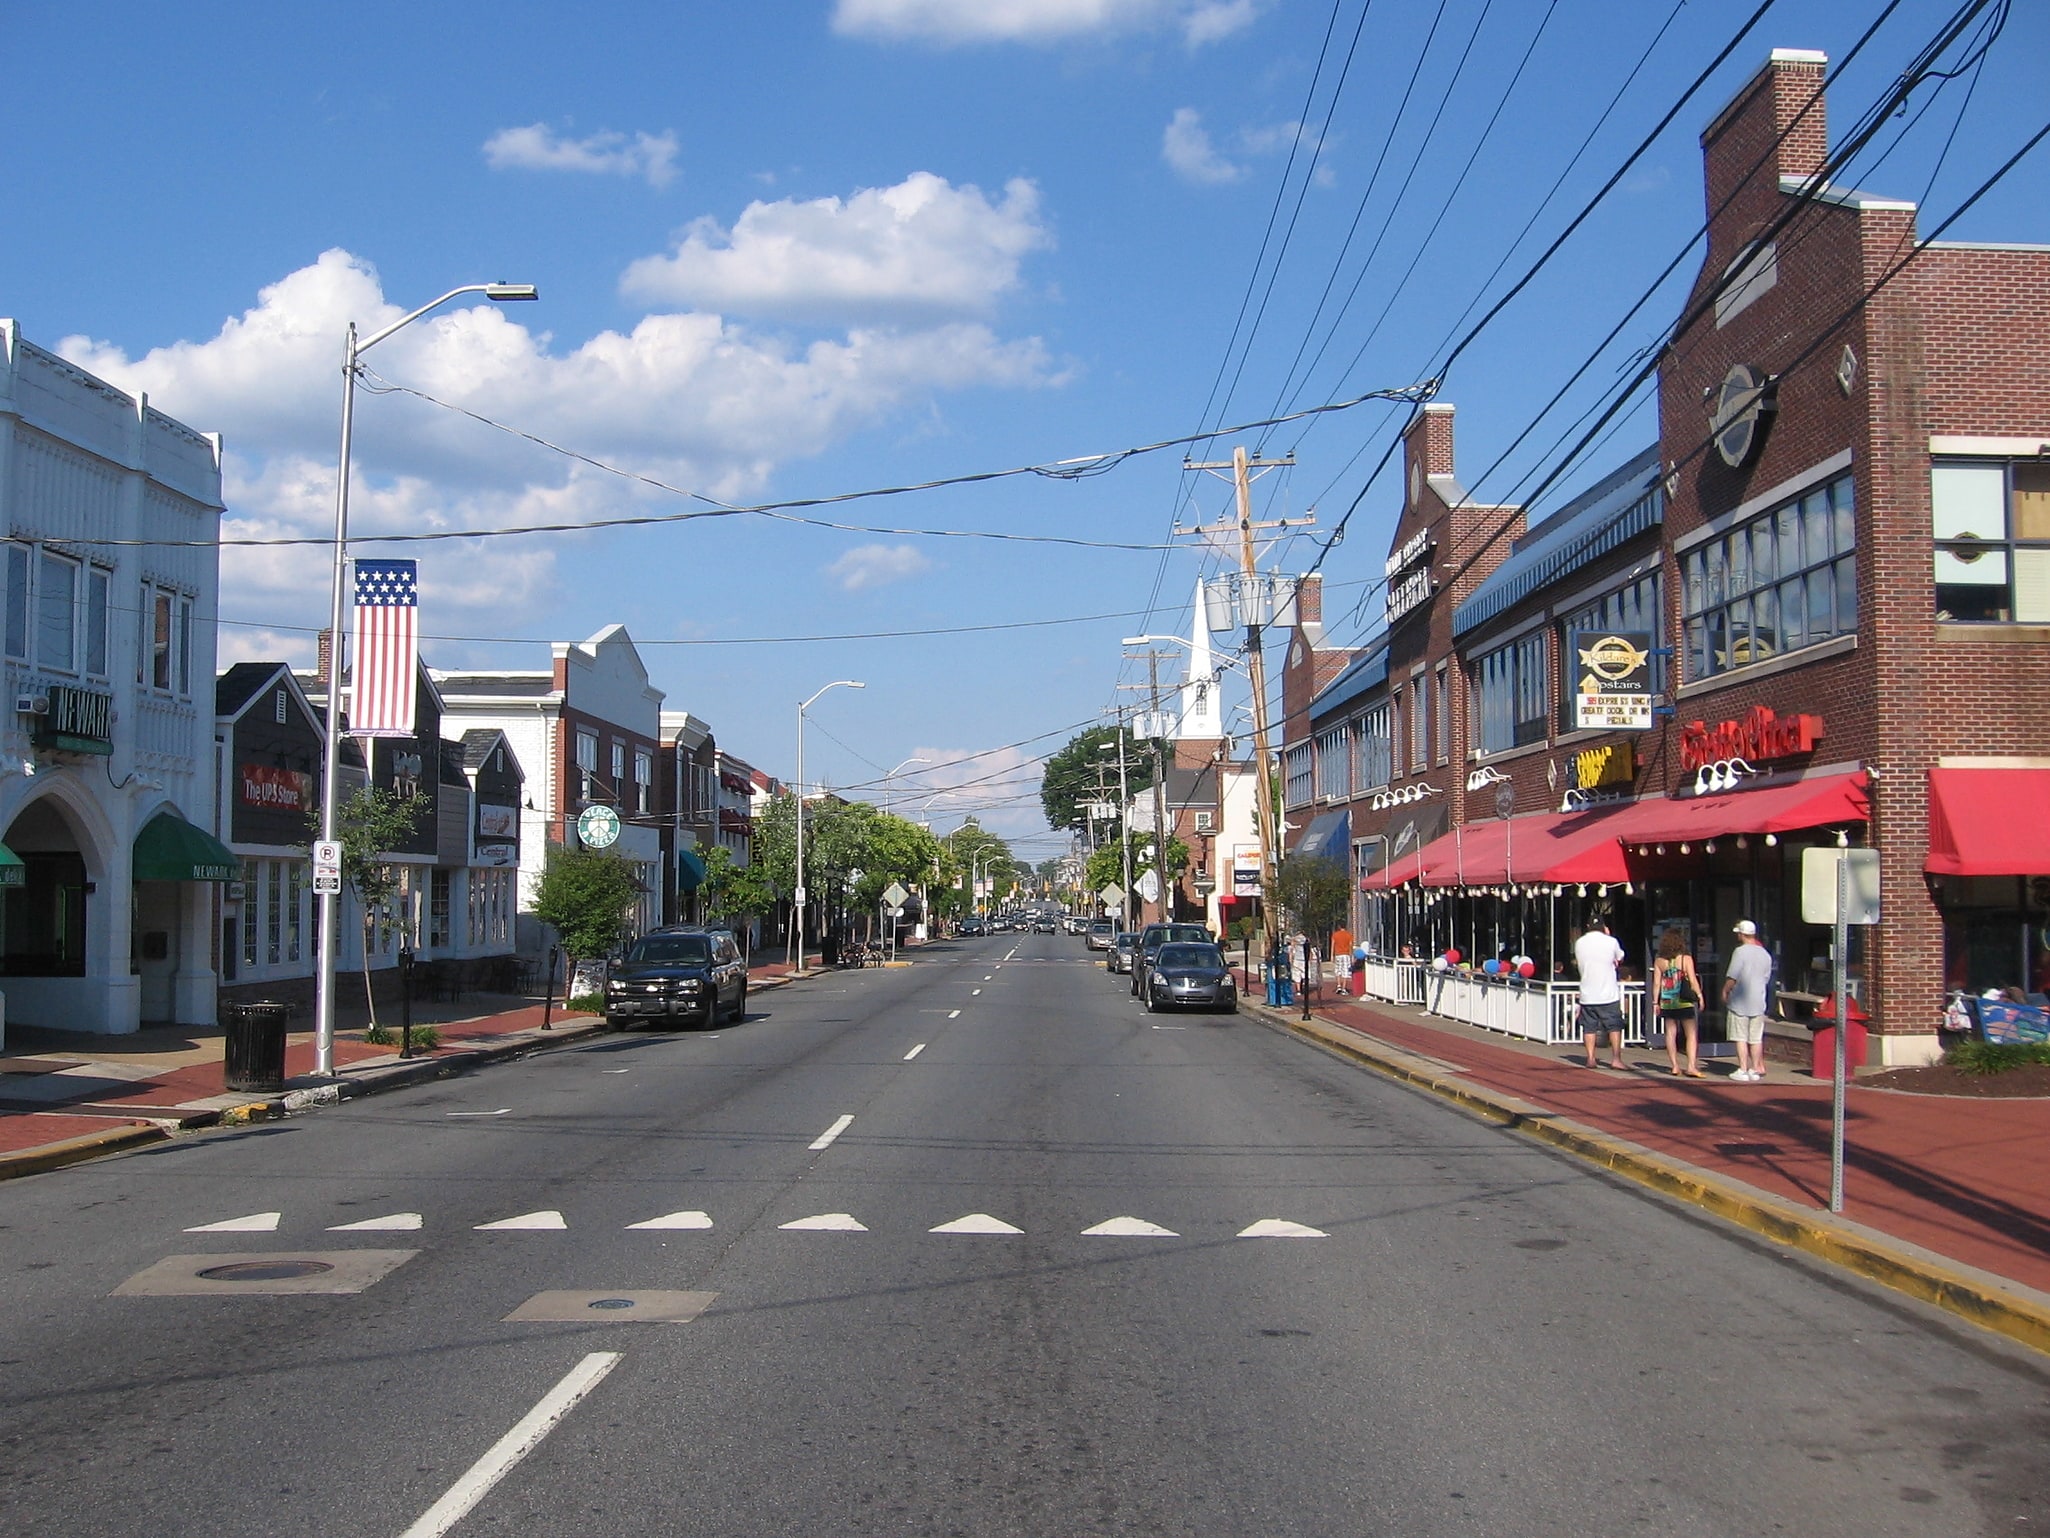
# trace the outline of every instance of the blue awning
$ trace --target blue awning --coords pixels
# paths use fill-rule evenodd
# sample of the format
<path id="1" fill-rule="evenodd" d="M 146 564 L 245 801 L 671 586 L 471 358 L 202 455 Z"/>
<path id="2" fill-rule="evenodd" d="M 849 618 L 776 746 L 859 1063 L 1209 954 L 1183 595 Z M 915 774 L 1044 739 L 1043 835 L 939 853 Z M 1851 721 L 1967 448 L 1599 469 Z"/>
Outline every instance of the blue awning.
<path id="1" fill-rule="evenodd" d="M 1346 863 L 1350 842 L 1350 821 L 1348 809 L 1321 814 L 1314 819 L 1293 853 L 1301 856 L 1330 859 L 1342 865 Z"/>
<path id="2" fill-rule="evenodd" d="M 1657 525 L 1664 515 L 1658 448 L 1645 451 L 1517 540 L 1512 552 L 1493 573 L 1455 607 L 1452 626 L 1455 639 L 1500 614 L 1540 588 Z"/>

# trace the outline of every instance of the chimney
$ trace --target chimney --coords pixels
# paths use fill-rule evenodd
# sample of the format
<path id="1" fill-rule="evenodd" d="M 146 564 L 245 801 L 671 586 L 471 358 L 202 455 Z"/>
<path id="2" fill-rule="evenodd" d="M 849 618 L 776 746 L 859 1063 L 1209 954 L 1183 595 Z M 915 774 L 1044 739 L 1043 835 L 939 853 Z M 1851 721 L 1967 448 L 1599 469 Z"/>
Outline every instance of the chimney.
<path id="1" fill-rule="evenodd" d="M 1726 239 L 1711 252 L 1711 260 L 1726 259 L 1778 210 L 1780 177 L 1808 179 L 1822 170 L 1828 155 L 1826 104 L 1822 97 L 1828 55 L 1815 50 L 1777 49 L 1702 134 L 1708 212 L 1731 205 L 1716 223 Z"/>
<path id="2" fill-rule="evenodd" d="M 1453 434 L 1454 408 L 1450 402 L 1433 402 L 1424 406 L 1410 426 L 1405 438 L 1405 504 L 1412 507 L 1417 499 L 1410 493 L 1411 487 L 1420 489 L 1423 478 L 1455 475 Z"/>
<path id="3" fill-rule="evenodd" d="M 332 662 L 333 630 L 323 627 L 319 633 L 317 640 L 316 681 L 323 687 L 327 686 Z"/>

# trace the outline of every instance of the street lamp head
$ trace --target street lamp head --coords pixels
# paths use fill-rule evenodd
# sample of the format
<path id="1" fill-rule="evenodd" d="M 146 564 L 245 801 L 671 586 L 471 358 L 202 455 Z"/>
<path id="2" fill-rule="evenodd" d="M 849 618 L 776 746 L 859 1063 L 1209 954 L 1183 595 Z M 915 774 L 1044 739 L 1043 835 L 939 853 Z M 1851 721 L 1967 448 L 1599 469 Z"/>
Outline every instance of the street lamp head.
<path id="1" fill-rule="evenodd" d="M 485 285 L 484 292 L 488 299 L 499 302 L 524 301 L 539 300 L 538 286 L 530 284 L 516 284 L 494 283 Z"/>
<path id="2" fill-rule="evenodd" d="M 1166 643 L 1187 645 L 1192 644 L 1181 636 L 1147 634 L 1143 635 L 1125 637 L 1121 639 L 1121 645 L 1127 647 L 1145 645 L 1155 643 Z"/>

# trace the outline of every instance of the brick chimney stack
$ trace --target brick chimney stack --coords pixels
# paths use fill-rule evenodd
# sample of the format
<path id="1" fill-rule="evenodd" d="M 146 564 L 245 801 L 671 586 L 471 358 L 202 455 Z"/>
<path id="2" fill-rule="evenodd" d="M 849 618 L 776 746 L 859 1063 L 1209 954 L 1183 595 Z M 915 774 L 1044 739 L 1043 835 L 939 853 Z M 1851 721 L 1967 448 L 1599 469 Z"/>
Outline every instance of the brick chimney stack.
<path id="1" fill-rule="evenodd" d="M 1715 220 L 1715 232 L 1744 243 L 1780 210 L 1779 178 L 1807 179 L 1821 171 L 1828 156 L 1827 117 L 1822 93 L 1828 64 L 1827 55 L 1814 50 L 1778 49 L 1702 133 L 1707 211 L 1711 213 L 1733 198 L 1727 211 Z M 1720 267 L 1738 255 L 1737 246 L 1711 247 L 1710 265 Z"/>
<path id="2" fill-rule="evenodd" d="M 317 637 L 316 681 L 324 687 L 328 682 L 332 662 L 333 634 L 329 628 L 322 628 Z"/>

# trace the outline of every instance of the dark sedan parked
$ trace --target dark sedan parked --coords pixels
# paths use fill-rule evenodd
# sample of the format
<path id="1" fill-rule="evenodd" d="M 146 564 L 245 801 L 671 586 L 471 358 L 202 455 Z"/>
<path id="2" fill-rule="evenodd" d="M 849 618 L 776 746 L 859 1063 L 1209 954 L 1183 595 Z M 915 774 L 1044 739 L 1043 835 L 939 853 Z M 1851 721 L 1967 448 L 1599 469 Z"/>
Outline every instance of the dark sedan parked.
<path id="1" fill-rule="evenodd" d="M 1219 946 L 1207 943 L 1177 942 L 1161 946 L 1150 962 L 1144 995 L 1149 1012 L 1167 1007 L 1201 1007 L 1223 1011 L 1236 1010 L 1236 987 Z"/>
<path id="2" fill-rule="evenodd" d="M 744 1019 L 748 973 L 730 932 L 722 930 L 666 929 L 653 931 L 634 942 L 624 961 L 614 967 L 605 985 L 604 1006 L 607 1023 L 617 1029 L 638 1021 L 711 1025 Z"/>
<path id="3" fill-rule="evenodd" d="M 1136 932 L 1125 931 L 1116 934 L 1106 961 L 1106 969 L 1113 974 L 1125 974 L 1131 972 L 1138 936 Z"/>

